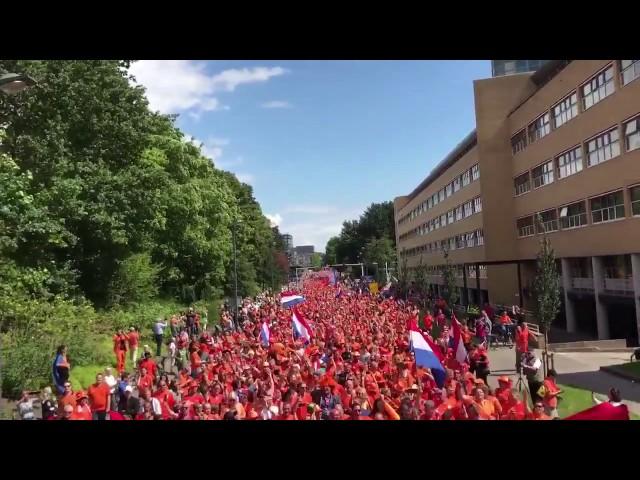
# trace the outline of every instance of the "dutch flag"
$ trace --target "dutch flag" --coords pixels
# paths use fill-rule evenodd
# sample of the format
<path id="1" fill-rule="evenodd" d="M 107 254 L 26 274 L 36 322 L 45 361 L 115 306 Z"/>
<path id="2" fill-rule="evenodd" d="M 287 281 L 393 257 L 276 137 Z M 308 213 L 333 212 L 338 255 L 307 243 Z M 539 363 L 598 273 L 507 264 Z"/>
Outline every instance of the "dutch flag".
<path id="1" fill-rule="evenodd" d="M 267 321 L 264 321 L 261 327 L 260 338 L 263 346 L 268 347 L 270 342 L 270 332 L 269 327 Z"/>
<path id="2" fill-rule="evenodd" d="M 292 320 L 293 334 L 295 339 L 302 338 L 306 343 L 310 341 L 312 337 L 311 329 L 305 319 L 303 315 L 295 308 L 292 313 Z"/>
<path id="3" fill-rule="evenodd" d="M 302 296 L 290 291 L 286 291 L 281 293 L 281 302 L 282 306 L 286 308 L 290 308 L 294 306 L 304 302 L 305 298 Z"/>
<path id="4" fill-rule="evenodd" d="M 428 338 L 425 338 L 421 332 L 412 329 L 409 333 L 409 339 L 411 347 L 414 353 L 416 366 L 419 366 L 430 369 L 439 388 L 443 388 L 446 373 L 441 361 L 441 354 L 437 346 L 431 342 Z"/>
<path id="5" fill-rule="evenodd" d="M 464 363 L 467 359 L 467 353 L 462 337 L 461 330 L 461 326 L 458 320 L 453 315 L 452 319 L 453 333 L 453 347 L 455 355 L 456 360 L 460 363 Z"/>

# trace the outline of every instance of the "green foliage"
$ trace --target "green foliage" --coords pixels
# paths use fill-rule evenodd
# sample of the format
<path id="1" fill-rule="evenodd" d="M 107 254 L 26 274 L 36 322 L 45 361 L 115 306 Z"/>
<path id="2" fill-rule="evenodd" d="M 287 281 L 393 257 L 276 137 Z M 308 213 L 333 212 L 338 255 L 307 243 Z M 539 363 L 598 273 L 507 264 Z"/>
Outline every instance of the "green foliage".
<path id="1" fill-rule="evenodd" d="M 457 287 L 456 267 L 451 264 L 448 251 L 445 249 L 444 254 L 445 263 L 443 267 L 443 297 L 451 309 L 458 302 L 459 298 Z"/>
<path id="2" fill-rule="evenodd" d="M 401 260 L 399 265 L 397 281 L 397 285 L 398 297 L 406 296 L 408 290 L 410 278 L 410 274 L 409 269 L 407 265 L 408 261 L 405 249 L 403 249 L 401 253 Z"/>
<path id="3" fill-rule="evenodd" d="M 422 297 L 424 299 L 428 290 L 428 276 L 428 268 L 427 264 L 423 263 L 423 258 L 421 255 L 418 266 L 414 269 L 414 279 L 415 285 L 418 291 Z"/>
<path id="4" fill-rule="evenodd" d="M 534 281 L 534 288 L 536 295 L 538 320 L 547 332 L 559 312 L 561 303 L 560 296 L 560 278 L 556 266 L 555 256 L 550 241 L 545 234 L 541 241 L 540 250 L 537 257 L 537 272 Z"/>
<path id="5" fill-rule="evenodd" d="M 110 290 L 112 306 L 118 305 L 123 306 L 146 302 L 157 295 L 158 291 L 157 280 L 160 268 L 152 263 L 151 256 L 146 253 L 141 253 L 132 255 L 119 263 Z"/>
<path id="6" fill-rule="evenodd" d="M 323 256 L 320 252 L 316 252 L 312 254 L 311 259 L 311 266 L 317 268 L 322 267 L 323 263 Z"/>

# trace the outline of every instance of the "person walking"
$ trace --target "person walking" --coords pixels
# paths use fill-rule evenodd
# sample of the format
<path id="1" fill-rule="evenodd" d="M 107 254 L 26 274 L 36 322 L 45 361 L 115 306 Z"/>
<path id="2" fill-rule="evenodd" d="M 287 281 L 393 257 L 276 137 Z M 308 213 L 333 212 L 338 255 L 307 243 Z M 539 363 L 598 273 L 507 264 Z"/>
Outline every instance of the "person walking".
<path id="1" fill-rule="evenodd" d="M 127 338 L 129 349 L 130 355 L 130 359 L 134 369 L 136 364 L 138 356 L 138 350 L 140 337 L 139 333 L 136 328 L 132 326 L 129 333 L 128 332 Z"/>
<path id="2" fill-rule="evenodd" d="M 535 339 L 535 337 L 529 330 L 527 325 L 521 317 L 518 322 L 518 327 L 517 325 L 515 334 L 516 348 L 515 347 L 516 354 L 516 372 L 520 372 L 523 355 L 529 351 L 528 345 L 529 343 L 529 339 Z"/>
<path id="3" fill-rule="evenodd" d="M 103 374 L 99 373 L 96 376 L 96 382 L 90 386 L 87 391 L 87 395 L 94 420 L 106 420 L 107 413 L 111 408 L 111 401 L 110 388 L 104 381 Z"/>
<path id="4" fill-rule="evenodd" d="M 161 349 L 164 336 L 164 330 L 167 326 L 167 322 L 163 322 L 162 318 L 158 318 L 154 324 L 152 328 L 154 336 L 156 343 L 156 356 L 161 356 Z"/>

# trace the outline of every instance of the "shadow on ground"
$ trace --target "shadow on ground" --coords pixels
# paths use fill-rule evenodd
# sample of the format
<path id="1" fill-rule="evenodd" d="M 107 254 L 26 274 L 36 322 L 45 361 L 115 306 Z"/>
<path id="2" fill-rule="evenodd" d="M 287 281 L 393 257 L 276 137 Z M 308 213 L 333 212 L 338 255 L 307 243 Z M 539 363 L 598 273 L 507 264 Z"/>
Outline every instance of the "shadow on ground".
<path id="1" fill-rule="evenodd" d="M 560 384 L 564 384 L 592 391 L 599 394 L 606 396 L 610 388 L 614 387 L 619 389 L 624 400 L 627 400 L 640 403 L 640 383 L 635 383 L 629 380 L 623 379 L 602 371 L 598 371 L 580 372 L 559 374 L 556 381 Z"/>

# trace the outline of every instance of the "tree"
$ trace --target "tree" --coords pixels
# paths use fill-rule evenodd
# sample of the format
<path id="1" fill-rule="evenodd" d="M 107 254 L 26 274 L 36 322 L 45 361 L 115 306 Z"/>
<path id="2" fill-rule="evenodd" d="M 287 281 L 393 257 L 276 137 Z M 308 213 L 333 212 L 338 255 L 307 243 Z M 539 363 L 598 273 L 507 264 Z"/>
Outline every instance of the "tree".
<path id="1" fill-rule="evenodd" d="M 400 262 L 398 271 L 397 284 L 398 296 L 400 297 L 404 296 L 405 299 L 408 291 L 409 279 L 409 274 L 408 261 L 405 248 L 403 249 L 400 255 Z"/>
<path id="2" fill-rule="evenodd" d="M 545 354 L 548 354 L 548 332 L 552 324 L 559 312 L 561 303 L 560 296 L 560 278 L 556 266 L 555 255 L 548 237 L 545 232 L 540 242 L 540 248 L 537 258 L 537 272 L 534 281 L 534 287 L 537 302 L 536 307 L 538 319 L 544 331 L 545 339 Z M 541 218 L 538 214 L 537 221 L 540 226 L 542 231 L 545 231 Z M 546 373 L 546 361 L 545 363 L 545 375 Z"/>
<path id="3" fill-rule="evenodd" d="M 335 236 L 330 238 L 326 245 L 325 254 L 325 260 L 328 265 L 334 265 L 338 263 L 337 248 L 340 242 L 340 238 Z"/>
<path id="4" fill-rule="evenodd" d="M 443 282 L 443 296 L 449 308 L 453 310 L 454 304 L 458 301 L 457 280 L 456 270 L 455 266 L 451 264 L 449 257 L 449 252 L 446 248 L 443 254 L 445 261 L 442 272 Z"/>
<path id="5" fill-rule="evenodd" d="M 311 263 L 312 267 L 317 268 L 318 268 L 322 267 L 323 263 L 323 254 L 318 252 L 316 252 L 312 254 L 311 259 Z"/>
<path id="6" fill-rule="evenodd" d="M 425 300 L 428 290 L 428 265 L 425 263 L 423 263 L 423 258 L 421 255 L 418 266 L 415 269 L 414 279 L 417 288 L 422 298 L 423 304 L 423 309 L 425 306 Z"/>
<path id="7" fill-rule="evenodd" d="M 363 261 L 369 265 L 376 263 L 377 265 L 376 273 L 378 277 L 378 281 L 380 279 L 379 271 L 380 272 L 384 269 L 385 263 L 391 263 L 395 256 L 395 249 L 392 241 L 389 238 L 383 237 L 381 238 L 371 238 L 365 245 L 363 251 Z"/>
<path id="8" fill-rule="evenodd" d="M 151 257 L 148 253 L 141 253 L 139 254 L 134 254 L 119 263 L 118 268 L 110 289 L 110 302 L 111 306 L 123 306 L 146 302 L 157 295 L 158 291 L 157 278 L 161 268 L 153 264 Z"/>

